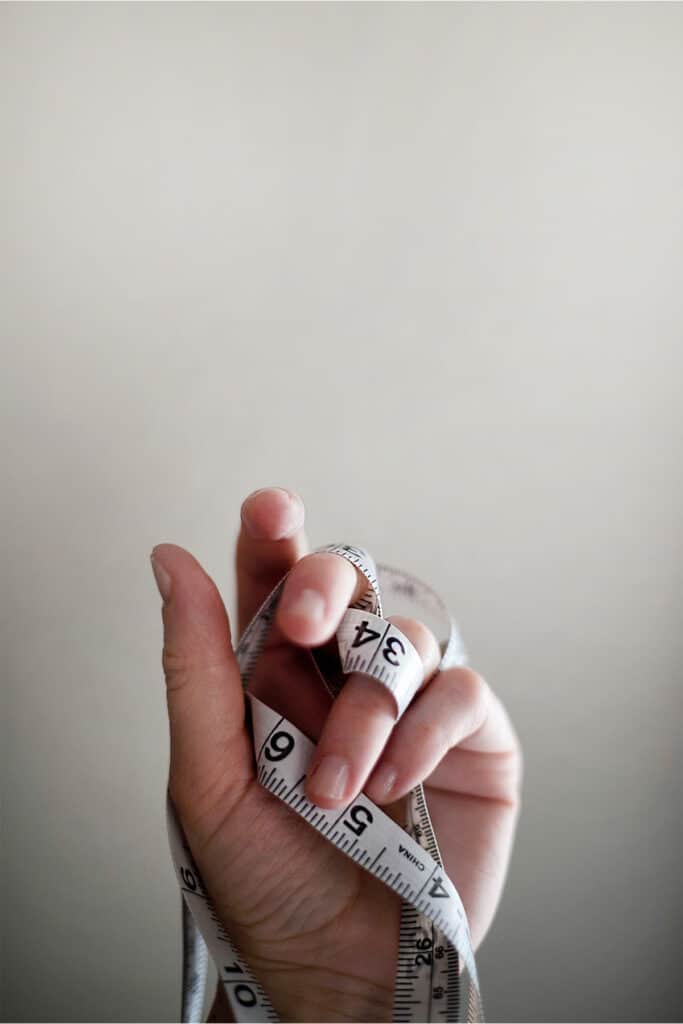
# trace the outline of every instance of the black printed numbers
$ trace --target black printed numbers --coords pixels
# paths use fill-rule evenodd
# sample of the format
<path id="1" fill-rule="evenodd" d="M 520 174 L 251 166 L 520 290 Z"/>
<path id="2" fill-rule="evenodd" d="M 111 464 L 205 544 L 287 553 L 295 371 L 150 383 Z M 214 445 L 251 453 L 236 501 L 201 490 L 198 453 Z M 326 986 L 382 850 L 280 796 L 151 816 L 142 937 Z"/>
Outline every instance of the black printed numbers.
<path id="1" fill-rule="evenodd" d="M 432 963 L 432 949 L 433 943 L 432 939 L 428 937 L 424 937 L 424 938 L 416 940 L 415 945 L 417 950 L 420 950 L 415 957 L 415 966 L 430 966 Z"/>
<path id="2" fill-rule="evenodd" d="M 187 894 L 195 894 L 204 898 L 206 897 L 206 890 L 203 881 L 195 867 L 193 870 L 185 867 L 179 867 L 179 872 L 181 887 Z"/>
<path id="3" fill-rule="evenodd" d="M 264 754 L 267 760 L 272 761 L 281 761 L 289 755 L 293 749 L 295 742 L 292 735 L 284 731 L 278 731 L 271 736 L 265 748 Z"/>
<path id="4" fill-rule="evenodd" d="M 180 868 L 179 872 L 182 883 L 185 888 L 194 893 L 198 888 L 197 881 L 193 873 L 188 868 Z"/>
<path id="5" fill-rule="evenodd" d="M 357 805 L 352 807 L 349 816 L 351 820 L 345 819 L 342 823 L 359 837 L 367 827 L 373 821 L 373 817 L 370 811 L 364 805 Z"/>
<path id="6" fill-rule="evenodd" d="M 385 660 L 394 667 L 398 667 L 400 663 L 399 657 L 406 654 L 406 650 L 405 646 L 400 638 L 394 634 L 389 636 L 381 652 Z M 351 645 L 351 648 L 357 648 L 362 646 L 367 643 L 379 640 L 382 635 L 379 631 L 371 629 L 369 625 L 369 620 L 365 619 L 359 624 L 354 627 L 356 636 Z"/>
<path id="7" fill-rule="evenodd" d="M 244 973 L 240 965 L 236 962 L 231 965 L 224 965 L 223 969 L 224 969 L 226 973 L 236 972 L 241 974 Z"/>
<path id="8" fill-rule="evenodd" d="M 359 625 L 355 626 L 356 637 L 351 646 L 353 649 L 359 647 L 366 643 L 376 640 L 381 636 L 380 632 L 369 628 L 368 619 L 362 621 Z"/>
<path id="9" fill-rule="evenodd" d="M 249 1007 L 256 1005 L 257 1001 L 257 997 L 253 990 L 248 984 L 241 983 L 236 985 L 233 991 L 235 998 L 242 1006 Z"/>
<path id="10" fill-rule="evenodd" d="M 232 991 L 237 1002 L 246 1007 L 253 1007 L 257 1002 L 257 997 L 253 989 L 250 985 L 243 982 L 239 982 Z M 228 974 L 233 973 L 244 974 L 243 970 L 237 962 L 231 965 L 224 965 L 223 969 Z M 233 980 L 229 978 L 224 980 L 226 983 Z"/>
<path id="11" fill-rule="evenodd" d="M 396 667 L 400 664 L 396 649 L 398 648 L 404 656 L 406 652 L 405 646 L 398 636 L 390 636 L 382 652 L 384 657 L 392 666 Z"/>

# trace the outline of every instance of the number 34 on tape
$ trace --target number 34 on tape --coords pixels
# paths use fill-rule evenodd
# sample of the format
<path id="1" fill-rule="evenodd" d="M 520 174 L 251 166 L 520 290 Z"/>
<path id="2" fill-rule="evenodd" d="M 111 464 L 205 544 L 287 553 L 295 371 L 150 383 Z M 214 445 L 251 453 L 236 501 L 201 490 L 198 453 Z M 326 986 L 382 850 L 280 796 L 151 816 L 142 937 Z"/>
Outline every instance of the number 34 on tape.
<path id="1" fill-rule="evenodd" d="M 321 809 L 307 799 L 303 786 L 315 744 L 291 723 L 249 692 L 258 781 L 335 847 L 394 891 L 401 899 L 400 930 L 393 1021 L 483 1021 L 480 991 L 465 912 L 458 893 L 444 870 L 421 784 L 408 794 L 405 828 L 400 826 L 362 794 L 340 811 Z M 448 623 L 449 636 L 440 668 L 464 662 L 464 650 L 457 629 L 437 595 L 424 584 L 399 570 L 377 567 L 368 552 L 346 545 L 329 545 L 322 549 L 350 560 L 366 577 L 369 589 L 345 614 L 336 635 L 343 672 L 363 672 L 379 680 L 394 696 L 399 716 L 421 681 L 423 669 L 420 657 L 401 632 L 382 617 L 382 590 L 412 595 L 418 610 L 439 611 Z M 184 926 L 183 1021 L 201 1021 L 206 977 L 207 946 L 213 958 L 236 1021 L 279 1021 L 277 1012 L 215 912 L 169 799 L 167 819 L 171 851 L 183 897 Z M 285 579 L 270 594 L 244 633 L 236 651 L 245 690 L 264 644 Z M 323 674 L 323 681 L 333 697 L 336 690 Z"/>

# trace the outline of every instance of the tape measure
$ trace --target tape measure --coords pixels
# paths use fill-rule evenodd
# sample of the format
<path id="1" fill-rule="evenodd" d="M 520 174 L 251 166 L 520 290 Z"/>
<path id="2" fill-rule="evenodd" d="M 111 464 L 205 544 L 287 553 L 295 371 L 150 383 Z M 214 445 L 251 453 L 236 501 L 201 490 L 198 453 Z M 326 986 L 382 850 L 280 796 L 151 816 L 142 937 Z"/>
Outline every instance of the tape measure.
<path id="1" fill-rule="evenodd" d="M 392 1020 L 399 1022 L 483 1021 L 481 996 L 465 912 L 456 889 L 445 872 L 421 783 L 407 795 L 406 823 L 403 828 L 362 794 L 341 810 L 322 810 L 307 799 L 304 789 L 306 772 L 316 745 L 297 728 L 248 691 L 258 782 L 337 848 L 401 897 L 399 949 Z M 332 544 L 316 549 L 348 559 L 368 581 L 367 591 L 346 611 L 336 635 L 343 674 L 360 671 L 377 679 L 394 697 L 399 717 L 422 681 L 422 661 L 408 639 L 383 617 L 382 592 L 406 598 L 419 610 L 446 621 L 449 634 L 438 669 L 466 663 L 465 651 L 457 628 L 439 597 L 427 586 L 408 573 L 375 564 L 368 552 L 353 546 Z M 262 986 L 254 976 L 218 916 L 195 863 L 170 799 L 167 817 L 171 851 L 183 899 L 183 980 L 182 1021 L 193 1024 L 201 1020 L 210 950 L 236 1022 L 278 1022 L 279 1018 Z M 245 692 L 271 627 L 286 575 L 267 598 L 245 631 L 235 651 Z M 311 650 L 324 685 L 335 698 L 343 684 L 343 675 L 336 682 Z"/>

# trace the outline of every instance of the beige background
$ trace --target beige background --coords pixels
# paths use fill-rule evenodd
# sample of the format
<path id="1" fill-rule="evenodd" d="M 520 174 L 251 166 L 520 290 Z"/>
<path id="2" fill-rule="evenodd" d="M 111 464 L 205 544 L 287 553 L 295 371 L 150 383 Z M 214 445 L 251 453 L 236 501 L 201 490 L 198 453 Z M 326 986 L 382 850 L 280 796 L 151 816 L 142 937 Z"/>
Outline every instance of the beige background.
<path id="1" fill-rule="evenodd" d="M 491 1020 L 673 1020 L 680 1015 L 680 578 L 683 193 L 683 6 L 673 5 L 162 5 L 3 5 L 0 10 L 2 134 L 2 398 L 3 904 L 5 1017 L 24 1020 L 159 1020 L 177 1014 L 180 921 L 162 818 L 167 739 L 160 661 L 160 608 L 146 557 L 154 543 L 172 539 L 195 552 L 232 600 L 231 558 L 240 501 L 252 488 L 274 482 L 298 489 L 307 501 L 312 542 L 343 538 L 433 581 L 459 617 L 473 660 L 506 700 L 525 744 L 527 779 L 519 836 L 500 913 L 479 955 L 485 998 Z"/>

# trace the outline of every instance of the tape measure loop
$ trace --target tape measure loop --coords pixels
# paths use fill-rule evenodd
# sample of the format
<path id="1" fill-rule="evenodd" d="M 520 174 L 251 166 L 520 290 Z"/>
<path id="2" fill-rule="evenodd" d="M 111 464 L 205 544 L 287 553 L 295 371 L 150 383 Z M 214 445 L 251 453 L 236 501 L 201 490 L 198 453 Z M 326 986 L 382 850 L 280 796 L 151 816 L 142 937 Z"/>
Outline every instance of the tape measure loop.
<path id="1" fill-rule="evenodd" d="M 312 805 L 305 795 L 306 772 L 315 744 L 291 723 L 248 692 L 258 781 L 334 846 L 389 887 L 401 898 L 400 930 L 393 1021 L 483 1021 L 480 991 L 465 912 L 457 892 L 445 871 L 421 784 L 406 798 L 406 822 L 403 828 L 361 793 L 342 814 Z M 465 663 L 465 651 L 458 631 L 439 597 L 429 587 L 404 572 L 377 565 L 366 550 L 346 544 L 330 544 L 318 549 L 347 559 L 366 577 L 368 588 L 343 617 L 336 635 L 342 673 L 362 672 L 378 680 L 393 695 L 398 720 L 422 682 L 423 666 L 418 652 L 403 633 L 383 617 L 381 588 L 412 599 L 417 605 L 439 615 L 447 622 L 448 636 L 439 668 Z M 213 956 L 236 1022 L 279 1020 L 268 997 L 235 946 L 225 925 L 218 920 L 169 798 L 167 819 L 171 851 L 184 902 L 183 1021 L 200 1021 L 206 977 L 206 946 Z M 245 690 L 265 644 L 284 582 L 283 578 L 267 598 L 237 644 L 236 653 Z M 334 696 L 334 685 L 323 675 L 323 681 Z"/>

